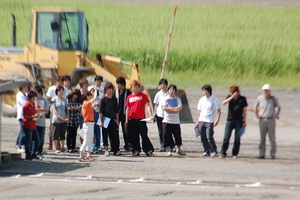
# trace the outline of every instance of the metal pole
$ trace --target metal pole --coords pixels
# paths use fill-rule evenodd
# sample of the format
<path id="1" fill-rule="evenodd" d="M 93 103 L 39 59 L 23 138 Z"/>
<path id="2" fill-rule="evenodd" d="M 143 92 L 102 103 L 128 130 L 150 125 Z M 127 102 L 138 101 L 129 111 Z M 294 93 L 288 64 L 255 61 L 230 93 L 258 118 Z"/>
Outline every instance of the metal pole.
<path id="1" fill-rule="evenodd" d="M 12 46 L 16 46 L 16 20 L 14 19 L 16 19 L 14 14 L 10 14 L 12 15 Z"/>
<path id="2" fill-rule="evenodd" d="M 170 31 L 169 33 L 167 46 L 164 59 L 162 69 L 161 76 L 161 80 L 164 76 L 164 73 L 166 66 L 168 53 L 171 41 L 172 33 L 173 28 L 176 14 L 177 9 L 177 5 L 174 9 L 174 12 L 171 24 Z"/>

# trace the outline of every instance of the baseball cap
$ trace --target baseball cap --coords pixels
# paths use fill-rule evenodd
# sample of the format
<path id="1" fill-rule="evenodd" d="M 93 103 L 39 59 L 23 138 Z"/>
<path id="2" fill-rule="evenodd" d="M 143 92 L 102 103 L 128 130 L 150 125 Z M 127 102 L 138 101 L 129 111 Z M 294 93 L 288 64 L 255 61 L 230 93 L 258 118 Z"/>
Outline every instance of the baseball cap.
<path id="1" fill-rule="evenodd" d="M 269 90 L 270 92 L 271 88 L 269 84 L 265 84 L 264 86 L 263 84 L 262 90 Z"/>

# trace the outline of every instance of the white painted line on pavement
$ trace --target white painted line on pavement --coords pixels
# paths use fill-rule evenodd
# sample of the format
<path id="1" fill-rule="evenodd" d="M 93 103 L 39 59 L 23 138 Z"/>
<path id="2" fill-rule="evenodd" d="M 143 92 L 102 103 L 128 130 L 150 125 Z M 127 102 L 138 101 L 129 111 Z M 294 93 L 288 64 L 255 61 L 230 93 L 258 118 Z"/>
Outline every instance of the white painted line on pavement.
<path id="1" fill-rule="evenodd" d="M 143 182 L 144 180 L 144 178 L 138 178 L 140 179 L 128 180 L 131 182 Z"/>
<path id="2" fill-rule="evenodd" d="M 259 182 L 255 182 L 257 183 L 250 184 L 246 184 L 245 187 L 261 187 L 261 183 Z"/>

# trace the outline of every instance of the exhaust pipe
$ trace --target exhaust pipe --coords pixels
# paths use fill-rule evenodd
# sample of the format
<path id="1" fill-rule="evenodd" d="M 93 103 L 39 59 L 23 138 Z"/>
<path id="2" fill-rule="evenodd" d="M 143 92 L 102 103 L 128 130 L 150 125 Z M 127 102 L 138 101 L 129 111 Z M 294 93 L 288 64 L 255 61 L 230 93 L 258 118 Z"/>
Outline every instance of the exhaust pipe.
<path id="1" fill-rule="evenodd" d="M 16 25 L 15 16 L 16 15 L 12 14 L 12 46 L 16 46 Z"/>

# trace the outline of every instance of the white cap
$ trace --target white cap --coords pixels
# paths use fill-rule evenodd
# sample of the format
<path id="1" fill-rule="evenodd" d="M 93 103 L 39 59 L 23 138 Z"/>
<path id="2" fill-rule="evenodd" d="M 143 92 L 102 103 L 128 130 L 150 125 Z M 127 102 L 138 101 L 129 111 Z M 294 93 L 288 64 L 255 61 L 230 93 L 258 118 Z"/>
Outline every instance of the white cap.
<path id="1" fill-rule="evenodd" d="M 271 88 L 269 84 L 265 84 L 264 86 L 263 84 L 262 90 L 269 90 L 270 92 Z"/>

